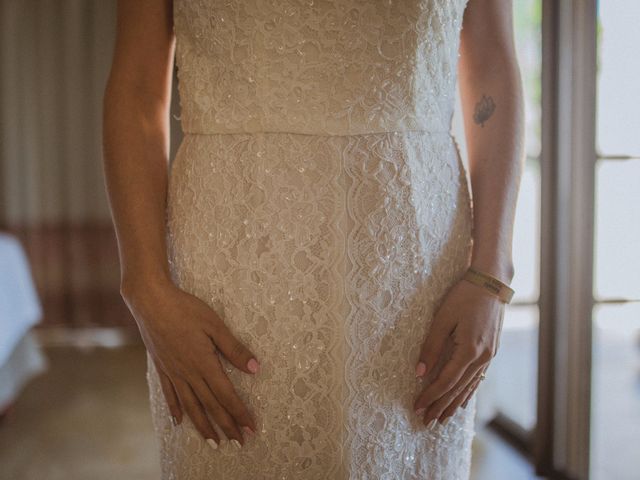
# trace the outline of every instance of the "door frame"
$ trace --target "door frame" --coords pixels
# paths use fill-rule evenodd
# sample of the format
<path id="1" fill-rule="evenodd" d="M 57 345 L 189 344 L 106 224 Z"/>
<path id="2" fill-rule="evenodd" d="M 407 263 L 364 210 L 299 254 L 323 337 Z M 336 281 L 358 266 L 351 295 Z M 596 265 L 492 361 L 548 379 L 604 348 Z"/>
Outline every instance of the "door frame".
<path id="1" fill-rule="evenodd" d="M 596 131 L 597 57 L 597 0 L 543 0 L 542 31 L 542 99 L 541 216 L 540 315 L 537 419 L 533 443 L 534 466 L 537 474 L 560 479 L 589 480 L 590 447 L 593 281 L 595 174 L 597 154 L 595 145 Z"/>

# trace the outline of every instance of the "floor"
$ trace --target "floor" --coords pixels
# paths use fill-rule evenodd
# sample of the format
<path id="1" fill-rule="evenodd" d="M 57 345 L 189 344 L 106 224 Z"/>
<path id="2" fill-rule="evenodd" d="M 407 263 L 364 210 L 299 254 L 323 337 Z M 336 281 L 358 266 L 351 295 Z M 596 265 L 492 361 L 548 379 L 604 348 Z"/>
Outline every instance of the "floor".
<path id="1" fill-rule="evenodd" d="M 131 346 L 118 348 L 93 348 L 85 351 L 66 347 L 50 347 L 45 352 L 50 364 L 48 371 L 31 382 L 0 427 L 0 480 L 110 480 L 114 479 L 147 480 L 160 478 L 148 404 L 148 393 L 145 377 L 146 366 L 143 346 Z M 479 431 L 474 441 L 472 480 L 527 480 L 536 478 L 527 463 L 494 435 L 487 431 Z"/>

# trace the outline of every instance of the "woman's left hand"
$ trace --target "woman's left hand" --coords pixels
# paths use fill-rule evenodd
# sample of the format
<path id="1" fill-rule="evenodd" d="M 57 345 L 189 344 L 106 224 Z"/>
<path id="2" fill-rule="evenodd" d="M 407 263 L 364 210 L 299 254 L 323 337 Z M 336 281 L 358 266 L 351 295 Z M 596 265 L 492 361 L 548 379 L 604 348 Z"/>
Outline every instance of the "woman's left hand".
<path id="1" fill-rule="evenodd" d="M 418 364 L 416 366 L 416 376 L 426 378 L 439 359 L 447 350 L 446 345 L 451 342 L 451 354 L 436 378 L 427 384 L 413 405 L 417 415 L 422 416 L 424 424 L 429 425 L 434 419 L 442 422 L 471 397 L 480 382 L 480 374 L 485 371 L 498 350 L 505 306 L 501 300 L 483 288 L 461 278 L 446 294 L 432 321 L 430 331 L 422 347 Z"/>

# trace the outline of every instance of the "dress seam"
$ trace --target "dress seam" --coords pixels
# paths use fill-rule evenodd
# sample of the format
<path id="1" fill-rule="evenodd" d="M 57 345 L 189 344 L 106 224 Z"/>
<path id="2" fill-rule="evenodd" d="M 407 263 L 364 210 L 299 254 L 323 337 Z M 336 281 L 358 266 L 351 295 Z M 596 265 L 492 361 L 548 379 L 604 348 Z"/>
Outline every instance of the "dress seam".
<path id="1" fill-rule="evenodd" d="M 421 133 L 439 135 L 447 134 L 453 137 L 453 133 L 451 130 L 410 129 L 406 130 L 400 130 L 378 131 L 355 133 L 338 134 L 318 133 L 314 133 L 278 130 L 276 131 L 261 131 L 215 132 L 203 132 L 183 131 L 183 135 L 202 136 L 229 135 L 248 135 L 271 134 L 279 134 L 302 135 L 312 136 L 333 137 L 351 137 L 371 135 L 392 134 Z"/>

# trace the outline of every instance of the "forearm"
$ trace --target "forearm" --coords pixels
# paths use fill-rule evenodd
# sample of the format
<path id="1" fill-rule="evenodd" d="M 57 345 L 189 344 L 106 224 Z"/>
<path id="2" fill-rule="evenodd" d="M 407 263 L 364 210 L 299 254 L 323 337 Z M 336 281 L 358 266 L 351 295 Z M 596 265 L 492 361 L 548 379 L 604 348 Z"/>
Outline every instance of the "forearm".
<path id="1" fill-rule="evenodd" d="M 105 181 L 119 249 L 121 272 L 121 292 L 125 294 L 143 285 L 147 288 L 170 280 L 165 237 L 167 181 L 168 172 L 169 129 L 167 108 L 162 101 L 124 81 L 114 81 L 106 88 L 104 100 L 103 144 Z"/>
<path id="2" fill-rule="evenodd" d="M 523 148 L 524 138 L 524 109 L 520 74 L 516 63 L 509 57 L 496 55 L 479 65 L 461 64 L 459 81 L 464 115 L 465 135 L 467 146 L 474 215 L 472 266 L 495 276 L 508 283 L 513 277 L 512 241 L 516 204 L 524 160 Z"/>

